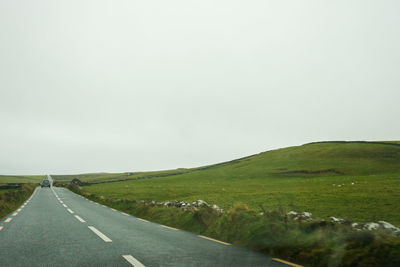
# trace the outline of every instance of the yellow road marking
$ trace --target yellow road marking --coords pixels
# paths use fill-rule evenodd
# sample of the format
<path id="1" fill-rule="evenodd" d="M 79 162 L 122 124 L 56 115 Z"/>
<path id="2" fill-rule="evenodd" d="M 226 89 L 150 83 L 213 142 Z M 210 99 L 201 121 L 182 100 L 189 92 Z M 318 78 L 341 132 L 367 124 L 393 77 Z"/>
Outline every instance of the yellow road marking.
<path id="1" fill-rule="evenodd" d="M 285 264 L 286 264 L 290 266 L 297 267 L 304 267 L 301 265 L 295 264 L 278 258 L 273 258 L 271 259 Z"/>
<path id="2" fill-rule="evenodd" d="M 180 230 L 178 229 L 171 227 L 163 225 L 161 225 L 162 227 L 173 230 Z"/>
<path id="3" fill-rule="evenodd" d="M 230 245 L 232 244 L 221 241 L 208 237 L 200 235 L 198 235 L 199 237 L 213 241 L 219 243 L 226 245 Z"/>

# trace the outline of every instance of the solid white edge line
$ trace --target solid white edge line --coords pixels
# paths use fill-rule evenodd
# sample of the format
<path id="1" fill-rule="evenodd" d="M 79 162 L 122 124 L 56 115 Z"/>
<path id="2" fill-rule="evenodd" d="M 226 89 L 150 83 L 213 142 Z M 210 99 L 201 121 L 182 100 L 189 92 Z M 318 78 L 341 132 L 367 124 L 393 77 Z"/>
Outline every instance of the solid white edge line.
<path id="1" fill-rule="evenodd" d="M 122 212 L 121 213 L 126 216 L 131 216 L 129 214 Z"/>
<path id="2" fill-rule="evenodd" d="M 89 226 L 87 227 L 91 230 L 102 239 L 104 240 L 102 241 L 108 242 L 112 242 L 112 240 L 110 239 L 94 227 L 93 226 Z"/>
<path id="3" fill-rule="evenodd" d="M 132 265 L 132 266 L 137 267 L 146 267 L 131 255 L 122 255 L 122 257 Z"/>
<path id="4" fill-rule="evenodd" d="M 84 221 L 80 216 L 76 215 L 74 215 L 76 219 L 83 223 L 85 223 L 85 219 Z"/>
<path id="5" fill-rule="evenodd" d="M 70 209 L 68 207 L 67 211 L 68 209 L 68 213 L 69 211 L 72 215 L 74 212 Z"/>

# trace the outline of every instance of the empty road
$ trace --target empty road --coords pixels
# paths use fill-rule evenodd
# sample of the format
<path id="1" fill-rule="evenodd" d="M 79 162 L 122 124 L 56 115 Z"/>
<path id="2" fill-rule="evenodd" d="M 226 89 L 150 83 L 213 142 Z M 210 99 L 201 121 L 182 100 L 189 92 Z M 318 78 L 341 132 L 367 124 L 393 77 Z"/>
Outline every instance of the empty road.
<path id="1" fill-rule="evenodd" d="M 166 227 L 134 217 L 90 201 L 64 188 L 42 188 L 38 187 L 33 194 L 19 209 L 2 219 L 0 223 L 0 266 L 53 266 L 134 266 L 138 267 L 147 266 L 272 266 L 289 266 L 273 260 L 268 256 L 240 247 L 209 239 L 184 231 Z"/>

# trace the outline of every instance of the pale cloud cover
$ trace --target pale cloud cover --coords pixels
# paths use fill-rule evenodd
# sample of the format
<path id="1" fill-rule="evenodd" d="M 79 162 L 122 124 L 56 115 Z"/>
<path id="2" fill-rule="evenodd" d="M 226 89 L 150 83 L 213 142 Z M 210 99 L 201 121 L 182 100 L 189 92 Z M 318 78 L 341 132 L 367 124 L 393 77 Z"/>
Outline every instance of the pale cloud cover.
<path id="1" fill-rule="evenodd" d="M 197 166 L 229 160 L 271 149 L 321 140 L 399 140 L 400 124 L 396 121 L 400 111 L 400 49 L 400 1 L 323 1 L 231 1 L 226 0 L 200 1 L 183 0 L 161 1 L 53 1 L 3 1 L 0 5 L 0 174 L 64 173 L 150 170 Z"/>

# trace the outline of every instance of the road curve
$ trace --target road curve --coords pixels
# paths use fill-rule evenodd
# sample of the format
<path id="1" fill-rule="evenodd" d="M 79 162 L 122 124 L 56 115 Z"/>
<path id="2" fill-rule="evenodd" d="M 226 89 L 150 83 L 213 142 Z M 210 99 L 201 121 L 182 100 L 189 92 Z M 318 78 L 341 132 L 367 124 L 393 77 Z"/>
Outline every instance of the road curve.
<path id="1" fill-rule="evenodd" d="M 269 256 L 236 246 L 203 237 L 184 231 L 145 221 L 90 201 L 63 188 L 52 187 L 52 188 L 37 188 L 31 198 L 24 203 L 18 210 L 5 217 L 0 223 L 0 266 L 53 266 L 133 266 L 137 267 L 150 266 L 288 266 L 273 260 Z"/>

